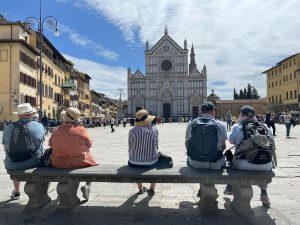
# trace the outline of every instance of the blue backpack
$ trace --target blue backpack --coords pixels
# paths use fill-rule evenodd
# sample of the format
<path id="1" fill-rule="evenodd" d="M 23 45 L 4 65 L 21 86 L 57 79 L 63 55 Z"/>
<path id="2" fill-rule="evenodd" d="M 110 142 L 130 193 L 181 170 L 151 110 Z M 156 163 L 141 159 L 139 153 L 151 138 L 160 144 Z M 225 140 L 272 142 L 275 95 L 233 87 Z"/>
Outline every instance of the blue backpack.
<path id="1" fill-rule="evenodd" d="M 211 119 L 200 118 L 193 121 L 191 126 L 192 126 L 191 134 L 192 136 L 188 141 L 188 145 L 187 154 L 191 159 L 204 162 L 213 162 L 217 161 L 218 151 L 218 135 L 219 129 L 217 124 L 215 120 Z"/>

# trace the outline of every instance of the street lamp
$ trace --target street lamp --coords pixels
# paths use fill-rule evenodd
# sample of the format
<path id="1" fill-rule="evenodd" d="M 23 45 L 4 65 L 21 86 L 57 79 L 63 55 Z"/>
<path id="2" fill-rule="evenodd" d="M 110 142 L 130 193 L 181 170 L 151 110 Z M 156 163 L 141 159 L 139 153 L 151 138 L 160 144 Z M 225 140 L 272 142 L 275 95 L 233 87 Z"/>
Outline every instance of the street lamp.
<path id="1" fill-rule="evenodd" d="M 39 47 L 39 60 L 40 80 L 40 84 L 39 88 L 40 88 L 39 92 L 40 96 L 40 102 L 39 117 L 40 121 L 43 116 L 42 101 L 43 90 L 42 75 L 42 69 L 43 71 L 42 64 L 42 57 L 43 37 L 43 26 L 45 25 L 50 29 L 55 29 L 54 34 L 55 36 L 59 36 L 59 33 L 57 27 L 57 21 L 55 17 L 51 16 L 47 16 L 42 19 L 42 5 L 41 0 L 40 1 L 40 11 L 39 18 L 33 17 L 27 17 L 24 22 L 25 26 L 33 30 L 36 22 L 38 24 L 39 44 L 38 49 Z M 25 36 L 27 32 L 25 30 Z"/>
<path id="2" fill-rule="evenodd" d="M 119 118 L 122 117 L 120 118 L 124 117 L 124 114 L 122 106 L 123 106 L 122 101 L 122 96 L 126 97 L 125 96 L 125 93 L 123 88 L 121 88 L 117 89 L 117 91 L 119 93 L 116 93 L 116 97 L 117 95 L 118 94 L 119 94 L 119 98 L 117 102 L 118 108 L 118 116 Z"/>

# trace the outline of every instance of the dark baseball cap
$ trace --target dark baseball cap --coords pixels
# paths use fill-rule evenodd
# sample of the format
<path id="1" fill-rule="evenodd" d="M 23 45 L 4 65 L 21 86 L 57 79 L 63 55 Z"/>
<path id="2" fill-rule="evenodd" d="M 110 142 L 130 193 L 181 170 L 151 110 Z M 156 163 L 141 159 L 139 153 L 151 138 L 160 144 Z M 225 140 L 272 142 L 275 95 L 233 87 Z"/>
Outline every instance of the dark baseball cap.
<path id="1" fill-rule="evenodd" d="M 253 107 L 249 106 L 245 106 L 241 108 L 240 111 L 242 114 L 246 116 L 250 116 L 250 117 L 255 115 L 255 111 Z"/>
<path id="2" fill-rule="evenodd" d="M 208 112 L 214 110 L 212 109 L 216 109 L 215 105 L 211 102 L 209 101 L 205 102 L 204 102 L 201 107 L 201 111 L 204 112 Z"/>

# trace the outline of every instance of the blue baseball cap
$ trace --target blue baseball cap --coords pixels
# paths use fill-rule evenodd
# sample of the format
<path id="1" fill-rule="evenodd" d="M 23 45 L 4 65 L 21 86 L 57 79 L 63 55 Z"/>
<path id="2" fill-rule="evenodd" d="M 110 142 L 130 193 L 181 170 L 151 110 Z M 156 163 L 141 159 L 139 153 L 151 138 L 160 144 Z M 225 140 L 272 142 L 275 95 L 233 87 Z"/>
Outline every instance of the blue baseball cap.
<path id="1" fill-rule="evenodd" d="M 204 103 L 203 103 L 201 107 L 201 111 L 204 112 L 208 112 L 213 110 L 217 108 L 215 106 L 212 102 L 208 101 Z"/>
<path id="2" fill-rule="evenodd" d="M 253 107 L 249 106 L 245 106 L 241 108 L 240 111 L 243 115 L 248 116 L 250 117 L 255 115 L 255 111 Z"/>

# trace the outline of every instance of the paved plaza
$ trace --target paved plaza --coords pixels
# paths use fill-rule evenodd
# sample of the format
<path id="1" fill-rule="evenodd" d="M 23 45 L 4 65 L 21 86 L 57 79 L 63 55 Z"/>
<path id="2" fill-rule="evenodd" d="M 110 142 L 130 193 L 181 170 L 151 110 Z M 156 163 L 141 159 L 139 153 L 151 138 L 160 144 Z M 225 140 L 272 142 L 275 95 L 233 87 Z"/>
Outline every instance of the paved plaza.
<path id="1" fill-rule="evenodd" d="M 185 224 L 236 224 L 240 225 L 249 224 L 269 225 L 274 224 L 300 224 L 300 126 L 292 127 L 290 140 L 285 137 L 285 126 L 277 124 L 277 134 L 275 138 L 277 149 L 278 166 L 275 170 L 276 175 L 269 187 L 268 191 L 271 203 L 271 208 L 262 207 L 259 198 L 260 191 L 258 187 L 253 187 L 254 195 L 251 203 L 253 214 L 239 215 L 231 206 L 232 196 L 223 196 L 224 185 L 217 185 L 218 193 L 218 211 L 212 214 L 203 213 L 198 207 L 199 198 L 196 197 L 199 188 L 199 184 L 157 184 L 156 195 L 150 197 L 146 193 L 142 195 L 137 195 L 137 189 L 135 184 L 109 183 L 93 183 L 92 191 L 89 202 L 84 202 L 82 196 L 78 193 L 83 203 L 71 211 L 61 211 L 56 209 L 55 205 L 57 204 L 56 183 L 52 183 L 49 190 L 49 194 L 52 199 L 51 204 L 37 212 L 24 212 L 24 206 L 28 200 L 27 196 L 23 192 L 20 200 L 11 201 L 9 197 L 12 190 L 12 183 L 5 171 L 3 163 L 0 164 L 0 190 L 0 225 L 14 225 L 37 224 L 41 225 L 54 224 L 74 225 L 81 224 L 141 224 L 145 225 L 152 224 Z M 124 128 L 120 126 L 116 128 L 116 132 L 110 133 L 110 127 L 89 128 L 89 133 L 93 140 L 92 152 L 100 164 L 114 164 L 123 165 L 127 164 L 128 126 Z M 160 150 L 172 156 L 174 164 L 185 166 L 186 157 L 185 153 L 184 140 L 186 124 L 180 123 L 158 125 Z M 0 146 L 0 159 L 4 158 L 3 145 Z M 44 145 L 48 146 L 49 134 Z M 0 137 L 2 141 L 2 131 Z"/>

